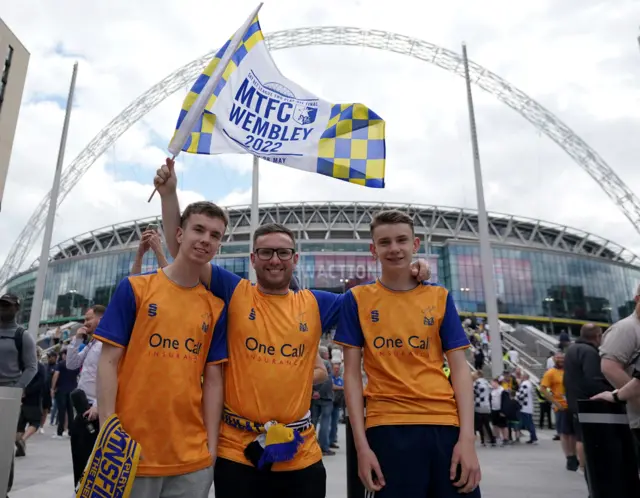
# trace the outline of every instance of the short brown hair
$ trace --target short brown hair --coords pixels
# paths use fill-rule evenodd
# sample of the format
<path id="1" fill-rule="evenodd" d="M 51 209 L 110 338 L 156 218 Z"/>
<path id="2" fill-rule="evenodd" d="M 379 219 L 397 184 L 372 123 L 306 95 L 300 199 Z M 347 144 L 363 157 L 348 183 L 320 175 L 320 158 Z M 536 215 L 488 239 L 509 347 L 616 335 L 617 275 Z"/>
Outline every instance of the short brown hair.
<path id="1" fill-rule="evenodd" d="M 255 247 L 257 239 L 262 236 L 274 233 L 281 233 L 285 234 L 290 237 L 295 246 L 295 237 L 293 232 L 285 226 L 281 224 L 275 223 L 270 223 L 259 226 L 254 233 L 253 238 L 253 243 Z"/>
<path id="2" fill-rule="evenodd" d="M 224 209 L 213 203 L 208 201 L 200 201 L 189 204 L 183 212 L 180 219 L 180 227 L 184 228 L 187 221 L 191 215 L 201 214 L 211 218 L 216 218 L 220 219 L 225 223 L 225 229 L 228 225 L 228 217 L 226 212 Z"/>
<path id="3" fill-rule="evenodd" d="M 582 326 L 580 332 L 580 337 L 586 340 L 591 341 L 597 338 L 598 335 L 602 333 L 601 327 L 592 323 L 587 323 Z"/>
<path id="4" fill-rule="evenodd" d="M 414 232 L 414 224 L 412 218 L 404 212 L 397 210 L 384 210 L 386 211 L 381 211 L 375 214 L 370 224 L 370 230 L 372 237 L 375 228 L 382 225 L 395 224 L 406 224 L 410 226 L 413 235 Z"/>
<path id="5" fill-rule="evenodd" d="M 98 304 L 91 306 L 89 309 L 93 311 L 95 315 L 96 314 L 102 316 L 103 316 L 106 310 L 106 307 L 103 305 Z"/>

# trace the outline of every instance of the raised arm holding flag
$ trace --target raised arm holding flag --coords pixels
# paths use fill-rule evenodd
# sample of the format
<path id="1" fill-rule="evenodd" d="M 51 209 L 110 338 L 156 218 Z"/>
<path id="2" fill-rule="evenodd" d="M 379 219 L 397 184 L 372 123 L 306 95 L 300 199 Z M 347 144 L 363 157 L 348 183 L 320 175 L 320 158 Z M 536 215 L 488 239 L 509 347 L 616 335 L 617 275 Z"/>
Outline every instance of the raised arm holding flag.
<path id="1" fill-rule="evenodd" d="M 257 15 L 263 4 L 262 1 L 241 27 L 234 35 L 219 51 L 200 76 L 185 99 L 178 121 L 175 133 L 167 149 L 173 154 L 174 160 L 182 149 L 187 152 L 195 152 L 184 147 L 186 142 L 191 142 L 193 129 L 205 130 L 213 126 L 213 118 L 210 113 L 205 116 L 205 109 L 211 108 L 216 99 L 215 92 L 220 84 L 224 84 L 224 74 L 234 66 L 229 64 L 233 55 L 241 45 L 248 41 L 246 37 L 249 29 L 257 19 Z M 156 192 L 155 188 L 147 202 L 150 202 Z"/>

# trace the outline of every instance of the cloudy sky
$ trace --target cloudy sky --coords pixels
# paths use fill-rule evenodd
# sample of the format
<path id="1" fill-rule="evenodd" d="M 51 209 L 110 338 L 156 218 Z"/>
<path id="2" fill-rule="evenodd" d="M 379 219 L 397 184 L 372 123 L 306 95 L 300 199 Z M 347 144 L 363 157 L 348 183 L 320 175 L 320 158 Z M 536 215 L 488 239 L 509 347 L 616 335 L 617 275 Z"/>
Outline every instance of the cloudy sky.
<path id="1" fill-rule="evenodd" d="M 634 0 L 497 0 L 477 1 L 339 0 L 307 1 L 267 0 L 260 15 L 263 32 L 310 26 L 352 26 L 402 33 L 458 52 L 464 39 L 472 60 L 506 79 L 557 116 L 597 152 L 635 193 L 640 195 L 640 51 L 637 43 L 640 3 Z M 143 92 L 182 65 L 221 45 L 240 25 L 257 2 L 244 0 L 226 3 L 203 0 L 112 0 L 103 3 L 78 0 L 3 0 L 0 15 L 32 54 L 0 220 L 0 262 L 4 260 L 20 231 L 51 186 L 73 62 L 80 64 L 65 165 L 69 164 L 98 132 Z M 283 74 L 329 102 L 364 102 L 387 120 L 387 189 L 367 189 L 269 164 L 261 166 L 260 202 L 343 200 L 407 202 L 472 208 L 476 205 L 464 84 L 462 79 L 439 68 L 405 56 L 363 48 L 311 47 L 274 52 L 274 59 Z M 488 209 L 556 222 L 592 232 L 640 252 L 640 236 L 595 181 L 557 145 L 493 96 L 478 89 L 474 92 Z M 96 161 L 68 196 L 57 213 L 53 244 L 101 226 L 160 213 L 159 198 L 147 204 L 155 168 L 163 161 L 187 85 L 136 123 Z M 205 198 L 227 205 L 245 204 L 250 201 L 251 160 L 249 156 L 194 157 L 182 154 L 178 165 L 182 204 Z M 39 252 L 37 247 L 27 259 L 30 264 Z"/>

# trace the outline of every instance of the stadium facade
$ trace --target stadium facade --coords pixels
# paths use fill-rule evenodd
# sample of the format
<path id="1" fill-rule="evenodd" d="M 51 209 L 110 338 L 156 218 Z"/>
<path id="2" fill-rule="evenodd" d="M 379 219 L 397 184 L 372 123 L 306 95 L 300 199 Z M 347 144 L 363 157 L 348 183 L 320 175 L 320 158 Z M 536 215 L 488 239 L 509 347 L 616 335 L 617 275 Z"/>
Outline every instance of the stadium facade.
<path id="1" fill-rule="evenodd" d="M 543 329 L 554 324 L 573 327 L 588 321 L 610 323 L 630 313 L 634 306 L 633 292 L 640 281 L 640 258 L 621 246 L 583 231 L 551 223 L 508 215 L 491 213 L 489 217 L 499 309 L 502 320 L 539 324 Z M 301 254 L 296 274 L 304 287 L 340 292 L 379 275 L 379 269 L 369 252 L 369 224 L 376 211 L 392 208 L 407 212 L 414 219 L 416 234 L 422 240 L 420 255 L 430 261 L 434 279 L 452 292 L 461 314 L 484 315 L 485 307 L 479 255 L 477 214 L 474 210 L 415 205 L 324 202 L 260 205 L 260 223 L 279 222 L 297 234 L 297 250 Z M 100 228 L 58 244 L 51 249 L 41 321 L 44 326 L 80 318 L 89 305 L 107 304 L 119 281 L 129 274 L 142 233 L 149 224 L 160 224 L 160 218 L 152 217 Z M 228 207 L 230 222 L 222 248 L 214 262 L 243 277 L 248 277 L 249 267 L 250 210 L 248 206 Z M 9 280 L 6 288 L 24 299 L 20 322 L 28 322 L 37 269 L 33 267 Z M 143 261 L 143 272 L 156 268 L 155 256 L 149 251 Z"/>

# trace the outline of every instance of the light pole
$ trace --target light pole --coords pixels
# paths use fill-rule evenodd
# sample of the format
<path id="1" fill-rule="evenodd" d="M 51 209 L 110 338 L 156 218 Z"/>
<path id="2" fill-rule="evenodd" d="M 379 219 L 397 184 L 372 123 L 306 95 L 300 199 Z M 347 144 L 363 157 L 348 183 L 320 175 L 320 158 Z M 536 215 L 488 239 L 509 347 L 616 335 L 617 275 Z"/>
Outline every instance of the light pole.
<path id="1" fill-rule="evenodd" d="M 484 298 L 487 317 L 486 321 L 490 328 L 490 339 L 492 354 L 492 375 L 497 378 L 503 371 L 502 341 L 501 340 L 495 277 L 494 273 L 493 256 L 489 230 L 488 217 L 485 200 L 478 141 L 471 86 L 471 82 L 466 44 L 462 44 L 462 49 L 464 69 L 466 84 L 469 119 L 477 202 L 479 244 L 480 242 L 480 260 L 484 293 Z"/>
<path id="2" fill-rule="evenodd" d="M 551 334 L 554 334 L 554 327 L 552 317 L 552 308 L 551 308 L 553 301 L 554 303 L 554 298 L 552 297 L 545 297 L 544 300 L 547 304 L 548 310 L 548 316 Z"/>
<path id="3" fill-rule="evenodd" d="M 73 289 L 69 290 L 68 289 L 68 294 L 71 294 L 70 313 L 71 314 L 73 314 L 74 310 L 75 298 L 76 293 L 77 295 L 77 290 Z"/>
<path id="4" fill-rule="evenodd" d="M 462 294 L 461 295 L 461 300 L 464 304 L 463 305 L 462 311 L 466 312 L 466 300 L 467 302 L 468 293 L 470 292 L 470 288 L 466 287 L 461 287 L 460 290 Z"/>

